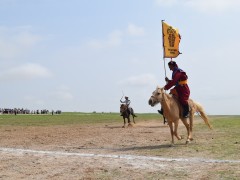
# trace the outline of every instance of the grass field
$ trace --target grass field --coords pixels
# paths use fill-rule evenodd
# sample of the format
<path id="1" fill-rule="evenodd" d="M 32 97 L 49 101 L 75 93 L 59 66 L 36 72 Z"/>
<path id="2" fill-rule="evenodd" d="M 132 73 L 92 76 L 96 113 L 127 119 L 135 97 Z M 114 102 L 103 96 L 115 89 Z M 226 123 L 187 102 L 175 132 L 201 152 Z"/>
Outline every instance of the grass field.
<path id="1" fill-rule="evenodd" d="M 87 124 L 108 123 L 113 123 L 120 122 L 122 121 L 122 117 L 117 113 L 79 113 L 75 112 L 77 113 L 63 113 L 59 115 L 6 115 L 0 115 L 0 125 L 10 125 L 15 126 L 13 125 L 24 126 L 42 126 L 59 125 L 80 124 Z M 138 121 L 156 119 L 160 119 L 160 116 L 157 114 L 150 113 L 148 114 L 139 114 L 138 119 Z"/>
<path id="2" fill-rule="evenodd" d="M 98 178 L 103 176 L 107 179 L 117 178 L 122 179 L 134 177 L 147 177 L 144 179 L 152 179 L 173 177 L 181 179 L 238 179 L 240 172 L 239 164 L 240 158 L 240 116 L 209 116 L 209 121 L 213 128 L 211 131 L 197 115 L 194 121 L 193 134 L 194 141 L 185 146 L 186 133 L 185 127 L 180 122 L 179 131 L 180 135 L 184 135 L 185 139 L 180 141 L 175 141 L 175 146 L 170 148 L 170 133 L 167 125 L 163 125 L 163 121 L 160 115 L 155 113 L 138 114 L 135 127 L 122 129 L 123 120 L 119 113 L 63 113 L 59 115 L 0 115 L 0 148 L 29 149 L 45 150 L 55 152 L 69 152 L 84 153 L 89 152 L 99 154 L 105 153 L 110 154 L 138 155 L 139 156 L 187 159 L 187 163 L 181 162 L 160 162 L 167 168 L 154 170 L 157 166 L 141 170 L 137 168 L 126 171 L 123 167 L 129 166 L 130 160 L 126 160 L 120 169 L 118 160 L 107 161 L 107 159 L 101 159 L 101 161 L 94 161 L 93 165 L 89 164 L 82 168 L 86 173 L 81 176 L 85 178 L 91 177 Z M 8 161 L 9 167 L 5 169 L 5 174 L 16 172 L 15 169 L 11 169 L 11 159 L 19 160 L 19 164 L 26 163 L 26 166 L 21 167 L 23 172 L 29 165 L 26 158 L 34 158 L 31 156 L 24 156 L 24 160 L 16 159 L 14 155 L 5 156 L 3 166 Z M 79 178 L 79 173 L 72 164 L 79 163 L 79 159 L 73 159 L 72 163 L 69 157 L 69 162 L 65 166 L 72 166 L 73 171 L 68 174 L 60 173 L 59 177 L 63 177 L 74 174 Z M 49 160 L 38 165 L 39 171 L 46 167 L 50 169 L 54 167 L 58 169 L 64 168 L 64 166 L 60 167 Z M 32 172 L 34 178 L 36 177 L 40 178 L 45 176 L 36 175 L 35 168 L 28 169 Z M 47 170 L 50 178 L 54 176 L 58 173 L 54 174 Z M 195 158 L 200 159 L 197 163 L 190 162 Z M 155 163 L 152 161 L 147 161 L 150 167 Z M 23 173 L 18 173 L 14 177 L 19 177 Z M 206 160 L 214 160 L 214 162 L 206 162 Z M 38 162 L 43 158 L 39 158 L 39 160 L 31 160 Z M 108 165 L 112 163 L 112 170 Z M 106 161 L 105 165 L 100 164 Z M 54 158 L 58 161 L 58 156 Z M 118 175 L 114 174 L 118 171 Z"/>
<path id="3" fill-rule="evenodd" d="M 205 139 L 197 139 L 197 142 L 204 141 L 200 143 L 207 145 L 205 146 L 191 145 L 191 151 L 195 151 L 199 152 L 204 151 L 208 151 L 215 158 L 220 158 L 222 159 L 227 158 L 236 159 L 240 159 L 240 116 L 210 116 L 209 118 L 213 128 L 211 132 L 204 123 L 194 123 L 194 133 L 196 137 L 201 134 L 205 134 Z M 0 115 L 0 127 L 9 126 L 51 126 L 62 125 L 60 126 L 69 125 L 84 125 L 107 124 L 109 125 L 117 123 L 122 122 L 122 117 L 119 116 L 119 113 L 74 113 L 63 113 L 60 115 Z M 162 123 L 162 118 L 156 113 L 147 113 L 145 114 L 138 114 L 137 122 L 155 120 L 159 119 L 159 123 Z M 157 153 L 152 151 L 151 153 Z"/>
<path id="4" fill-rule="evenodd" d="M 4 115 L 0 115 L 0 125 L 5 126 L 3 125 L 18 126 L 45 126 L 58 125 L 81 124 L 86 124 L 109 123 L 114 123 L 122 121 L 122 117 L 117 113 L 90 113 L 70 112 L 66 112 L 59 115 L 49 115 L 51 114 L 44 115 L 32 115 L 34 114 L 25 115 L 21 114 L 17 115 L 10 115 L 6 114 Z M 240 116 L 233 116 L 223 115 L 221 116 L 209 116 L 210 121 L 214 128 L 219 130 L 236 129 L 240 129 Z M 148 120 L 159 119 L 159 121 L 162 121 L 162 117 L 156 113 L 143 113 L 138 115 L 137 121 L 146 121 Z M 200 124 L 195 127 L 201 129 L 202 126 L 206 126 L 204 124 Z"/>

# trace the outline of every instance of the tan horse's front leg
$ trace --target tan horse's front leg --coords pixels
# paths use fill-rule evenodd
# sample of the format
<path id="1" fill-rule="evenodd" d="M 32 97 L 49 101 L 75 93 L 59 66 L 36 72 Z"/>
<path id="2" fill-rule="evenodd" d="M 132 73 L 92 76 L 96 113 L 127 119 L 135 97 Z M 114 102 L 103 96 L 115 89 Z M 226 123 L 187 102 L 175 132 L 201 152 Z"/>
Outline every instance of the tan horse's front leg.
<path id="1" fill-rule="evenodd" d="M 171 145 L 174 145 L 174 137 L 173 124 L 174 123 L 170 122 L 168 124 L 170 128 L 170 131 L 172 140 Z"/>
<path id="2" fill-rule="evenodd" d="M 174 134 L 177 138 L 179 140 L 183 139 L 182 138 L 182 137 L 178 135 L 178 129 L 179 119 L 175 121 L 174 126 Z"/>

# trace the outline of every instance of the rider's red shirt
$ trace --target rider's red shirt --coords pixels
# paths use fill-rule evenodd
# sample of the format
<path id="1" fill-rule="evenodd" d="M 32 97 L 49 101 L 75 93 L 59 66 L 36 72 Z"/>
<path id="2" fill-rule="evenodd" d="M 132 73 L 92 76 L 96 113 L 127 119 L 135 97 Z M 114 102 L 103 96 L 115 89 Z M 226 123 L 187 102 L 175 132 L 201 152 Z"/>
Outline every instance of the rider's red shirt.
<path id="1" fill-rule="evenodd" d="M 180 103 L 184 105 L 188 103 L 188 101 L 190 94 L 190 90 L 187 84 L 179 85 L 178 82 L 183 81 L 187 79 L 186 73 L 183 71 L 178 70 L 175 72 L 173 72 L 173 76 L 171 81 L 170 79 L 167 84 L 164 87 L 165 90 L 169 90 L 171 87 L 175 86 L 176 91 L 177 91 Z"/>

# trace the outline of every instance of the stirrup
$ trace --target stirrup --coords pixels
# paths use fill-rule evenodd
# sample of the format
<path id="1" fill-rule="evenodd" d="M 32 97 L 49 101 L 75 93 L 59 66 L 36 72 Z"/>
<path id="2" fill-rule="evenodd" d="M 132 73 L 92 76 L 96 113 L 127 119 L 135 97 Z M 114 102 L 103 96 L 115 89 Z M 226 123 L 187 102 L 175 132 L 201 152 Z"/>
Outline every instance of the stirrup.
<path id="1" fill-rule="evenodd" d="M 183 118 L 188 118 L 189 117 L 189 113 L 185 114 L 187 115 L 183 115 Z"/>

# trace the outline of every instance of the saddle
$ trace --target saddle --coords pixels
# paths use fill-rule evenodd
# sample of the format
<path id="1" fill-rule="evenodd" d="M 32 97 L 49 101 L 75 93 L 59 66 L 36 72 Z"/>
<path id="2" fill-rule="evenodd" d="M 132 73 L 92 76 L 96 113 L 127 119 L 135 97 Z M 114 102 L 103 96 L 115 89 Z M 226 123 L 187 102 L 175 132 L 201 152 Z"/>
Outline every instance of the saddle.
<path id="1" fill-rule="evenodd" d="M 178 98 L 178 94 L 176 90 L 177 89 L 171 89 L 169 94 L 171 94 L 175 97 Z"/>

